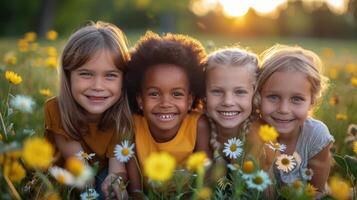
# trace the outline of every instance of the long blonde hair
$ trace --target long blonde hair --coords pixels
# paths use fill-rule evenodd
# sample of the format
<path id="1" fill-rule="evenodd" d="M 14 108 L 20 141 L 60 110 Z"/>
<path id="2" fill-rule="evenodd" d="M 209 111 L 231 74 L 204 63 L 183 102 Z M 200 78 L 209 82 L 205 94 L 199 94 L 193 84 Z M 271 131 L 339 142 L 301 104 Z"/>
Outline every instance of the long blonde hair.
<path id="1" fill-rule="evenodd" d="M 227 48 L 216 51 L 208 55 L 207 61 L 206 61 L 204 70 L 206 76 L 208 71 L 214 68 L 221 67 L 243 67 L 247 68 L 251 75 L 253 79 L 252 85 L 253 83 L 254 92 L 255 94 L 256 82 L 256 78 L 258 74 L 259 66 L 259 59 L 257 55 L 246 50 L 240 48 L 234 47 L 236 48 Z M 208 118 L 210 123 L 211 131 L 211 136 L 210 143 L 215 152 L 216 155 L 220 149 L 222 145 L 218 142 L 217 137 L 217 129 L 216 125 L 208 115 Z M 237 135 L 242 135 L 242 137 L 245 137 L 245 134 L 249 132 L 250 125 L 253 119 L 253 115 L 249 115 L 251 116 L 244 120 Z M 256 110 L 253 106 L 252 111 Z"/>
<path id="2" fill-rule="evenodd" d="M 72 71 L 80 67 L 90 60 L 97 52 L 104 49 L 111 52 L 115 66 L 125 74 L 126 70 L 126 64 L 129 59 L 129 55 L 126 43 L 126 37 L 119 28 L 112 24 L 103 22 L 91 22 L 90 24 L 79 29 L 72 34 L 65 46 L 61 57 L 60 78 L 59 104 L 61 120 L 65 131 L 74 138 L 78 140 L 89 131 L 88 121 L 83 108 L 77 104 L 71 92 L 70 75 Z M 127 95 L 125 89 L 122 89 L 121 97 L 115 104 L 104 112 L 98 124 L 98 130 L 105 130 L 114 125 L 116 133 L 119 137 L 120 133 L 131 133 L 133 125 L 132 124 L 131 113 L 128 104 Z"/>

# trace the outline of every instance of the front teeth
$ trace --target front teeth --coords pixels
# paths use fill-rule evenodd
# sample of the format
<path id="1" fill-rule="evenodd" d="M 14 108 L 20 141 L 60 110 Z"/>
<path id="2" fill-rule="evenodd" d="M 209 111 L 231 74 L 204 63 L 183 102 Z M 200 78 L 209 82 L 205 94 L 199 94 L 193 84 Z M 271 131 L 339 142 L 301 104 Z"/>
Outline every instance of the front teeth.
<path id="1" fill-rule="evenodd" d="M 172 120 L 174 118 L 174 114 L 159 114 L 159 116 L 160 120 L 167 121 Z"/>
<path id="2" fill-rule="evenodd" d="M 218 112 L 224 116 L 233 116 L 238 115 L 239 112 L 234 111 L 232 112 L 226 112 L 220 111 L 222 112 Z"/>

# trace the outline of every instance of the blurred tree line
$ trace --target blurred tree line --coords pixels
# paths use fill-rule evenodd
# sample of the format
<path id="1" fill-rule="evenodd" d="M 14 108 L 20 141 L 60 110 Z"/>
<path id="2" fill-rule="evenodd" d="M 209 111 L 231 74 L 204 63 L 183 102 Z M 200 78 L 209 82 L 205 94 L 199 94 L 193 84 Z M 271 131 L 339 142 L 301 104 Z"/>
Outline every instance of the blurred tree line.
<path id="1" fill-rule="evenodd" d="M 17 36 L 29 31 L 36 31 L 40 36 L 50 29 L 54 29 L 63 35 L 70 33 L 76 28 L 90 20 L 94 21 L 99 20 L 107 21 L 117 25 L 125 31 L 153 29 L 160 32 L 201 32 L 217 34 L 245 35 L 252 36 L 257 35 L 278 36 L 282 35 L 287 36 L 339 37 L 342 38 L 357 38 L 357 0 L 350 0 L 348 10 L 345 14 L 339 15 L 333 14 L 325 4 L 317 9 L 309 10 L 305 9 L 301 1 L 289 1 L 287 9 L 282 10 L 276 19 L 259 16 L 254 10 L 249 10 L 247 14 L 241 19 L 225 17 L 222 12 L 211 12 L 204 16 L 199 17 L 193 14 L 189 9 L 189 0 L 172 1 L 168 0 L 68 0 L 11 0 L 9 1 L 0 1 L 0 36 Z"/>

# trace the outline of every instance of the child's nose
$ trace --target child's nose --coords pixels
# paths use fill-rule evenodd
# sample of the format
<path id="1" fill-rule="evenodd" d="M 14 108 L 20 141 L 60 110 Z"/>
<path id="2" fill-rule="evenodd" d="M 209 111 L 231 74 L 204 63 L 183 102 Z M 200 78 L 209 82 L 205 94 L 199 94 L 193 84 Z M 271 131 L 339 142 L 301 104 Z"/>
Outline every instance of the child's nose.
<path id="1" fill-rule="evenodd" d="M 170 96 L 168 95 L 164 95 L 161 97 L 161 101 L 160 104 L 162 107 L 166 107 L 171 105 L 170 100 Z"/>
<path id="2" fill-rule="evenodd" d="M 103 88 L 103 80 L 99 77 L 95 77 L 93 81 L 92 88 L 92 89 L 97 90 L 102 90 Z"/>
<path id="3" fill-rule="evenodd" d="M 233 95 L 229 93 L 226 93 L 223 98 L 223 105 L 225 106 L 229 106 L 233 105 Z"/>
<path id="4" fill-rule="evenodd" d="M 289 102 L 287 101 L 281 101 L 279 105 L 278 111 L 281 113 L 287 113 L 289 110 Z"/>

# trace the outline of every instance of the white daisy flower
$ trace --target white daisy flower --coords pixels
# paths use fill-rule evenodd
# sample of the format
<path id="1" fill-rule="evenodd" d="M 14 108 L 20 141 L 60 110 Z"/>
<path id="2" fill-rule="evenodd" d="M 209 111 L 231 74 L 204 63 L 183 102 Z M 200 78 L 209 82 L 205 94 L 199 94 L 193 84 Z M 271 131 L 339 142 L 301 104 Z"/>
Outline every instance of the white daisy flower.
<path id="1" fill-rule="evenodd" d="M 89 183 L 93 180 L 94 176 L 94 172 L 92 168 L 87 164 L 83 165 L 85 166 L 82 173 L 79 176 L 75 177 L 75 179 L 73 183 L 73 187 L 74 186 L 78 188 L 84 188 Z"/>
<path id="2" fill-rule="evenodd" d="M 278 169 L 286 173 L 287 173 L 295 168 L 296 164 L 296 162 L 293 156 L 285 154 L 283 154 L 278 157 L 275 163 Z"/>
<path id="3" fill-rule="evenodd" d="M 128 140 L 124 140 L 121 144 L 122 145 L 117 144 L 115 147 L 114 153 L 116 158 L 121 162 L 123 162 L 125 163 L 130 160 L 130 159 L 134 154 L 134 150 L 133 150 L 135 145 L 133 144 L 130 145 Z"/>
<path id="4" fill-rule="evenodd" d="M 241 147 L 243 144 L 240 140 L 234 137 L 234 138 L 229 139 L 227 143 L 224 143 L 224 149 L 223 151 L 228 158 L 233 159 L 231 158 L 235 159 L 239 157 L 242 154 L 243 150 Z"/>
<path id="5" fill-rule="evenodd" d="M 79 152 L 75 154 L 79 159 L 83 161 L 86 160 L 88 161 L 92 159 L 95 155 L 95 153 L 93 153 L 87 154 L 87 153 L 83 151 L 79 151 Z"/>
<path id="6" fill-rule="evenodd" d="M 89 188 L 91 189 L 87 189 L 86 192 L 81 193 L 80 198 L 81 196 L 81 200 L 91 200 L 98 199 L 96 198 L 100 196 L 99 195 L 96 191 L 95 189 Z"/>
<path id="7" fill-rule="evenodd" d="M 74 181 L 75 183 L 75 178 L 70 172 L 65 169 L 55 166 L 49 169 L 50 174 L 56 179 L 59 183 L 67 185 L 73 185 Z"/>
<path id="8" fill-rule="evenodd" d="M 246 181 L 248 188 L 255 189 L 257 189 L 259 191 L 263 191 L 272 183 L 270 179 L 269 178 L 268 174 L 262 170 L 259 171 L 253 175 L 250 179 L 246 180 Z"/>
<path id="9" fill-rule="evenodd" d="M 35 104 L 35 103 L 32 98 L 27 96 L 21 95 L 17 95 L 12 98 L 11 97 L 10 103 L 11 107 L 12 107 L 23 112 L 31 113 Z"/>
<path id="10" fill-rule="evenodd" d="M 275 143 L 271 141 L 268 141 L 270 142 L 265 144 L 274 151 L 277 151 L 284 152 L 286 149 L 287 148 L 285 144 L 281 144 L 277 142 Z"/>
<path id="11" fill-rule="evenodd" d="M 303 180 L 308 181 L 312 179 L 313 174 L 314 174 L 312 169 L 306 168 L 302 168 L 301 171 L 301 173 Z"/>

